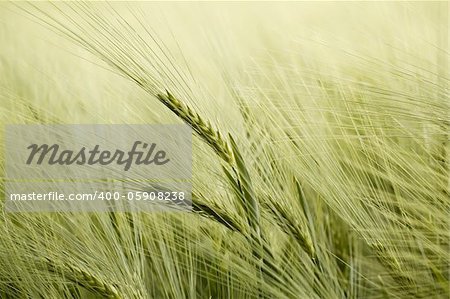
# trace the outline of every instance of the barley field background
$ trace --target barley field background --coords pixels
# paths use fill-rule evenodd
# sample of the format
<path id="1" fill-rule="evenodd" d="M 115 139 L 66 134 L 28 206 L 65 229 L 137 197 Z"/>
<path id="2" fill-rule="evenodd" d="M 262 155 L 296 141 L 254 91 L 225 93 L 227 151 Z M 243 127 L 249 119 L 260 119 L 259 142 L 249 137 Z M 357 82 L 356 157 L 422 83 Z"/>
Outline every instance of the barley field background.
<path id="1" fill-rule="evenodd" d="M 163 124 L 186 123 L 193 128 L 192 212 L 5 213 L 4 208 L 5 159 L 0 154 L 2 200 L 0 222 L 0 298 L 309 298 L 313 299 L 450 298 L 449 68 L 449 2 L 6 2 L 0 2 L 0 116 L 3 136 L 6 124 Z"/>

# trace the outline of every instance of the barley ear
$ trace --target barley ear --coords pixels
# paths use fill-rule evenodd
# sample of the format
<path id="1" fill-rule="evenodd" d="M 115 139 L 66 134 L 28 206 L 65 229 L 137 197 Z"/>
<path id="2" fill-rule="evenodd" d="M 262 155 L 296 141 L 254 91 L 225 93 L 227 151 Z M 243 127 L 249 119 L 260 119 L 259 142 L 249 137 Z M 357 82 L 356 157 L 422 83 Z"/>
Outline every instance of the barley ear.
<path id="1" fill-rule="evenodd" d="M 185 104 L 174 97 L 171 93 L 166 90 L 166 95 L 162 94 L 158 94 L 157 97 L 162 103 L 183 120 L 198 134 L 205 140 L 222 159 L 229 163 L 233 163 L 233 157 L 227 141 L 222 136 L 219 131 L 213 128 L 209 121 L 203 120 L 200 115 L 193 111 Z"/>
<path id="2" fill-rule="evenodd" d="M 194 192 L 192 194 L 192 210 L 200 215 L 209 219 L 211 219 L 227 228 L 228 229 L 236 232 L 243 233 L 243 229 L 238 222 L 228 215 L 218 207 L 211 204 L 207 204 L 203 203 L 198 200 L 199 196 Z"/>
<path id="3" fill-rule="evenodd" d="M 48 258 L 44 258 L 49 271 L 57 273 L 63 273 L 70 281 L 98 294 L 103 296 L 106 298 L 119 299 L 123 298 L 119 294 L 116 287 L 103 281 L 86 271 L 78 267 L 66 263 L 58 265 L 54 262 Z"/>
<path id="4" fill-rule="evenodd" d="M 259 205 L 255 197 L 251 181 L 250 176 L 246 167 L 243 159 L 239 151 L 238 147 L 236 143 L 229 133 L 229 138 L 234 159 L 235 159 L 235 166 L 233 168 L 237 177 L 237 183 L 241 193 L 241 202 L 245 211 L 246 211 L 249 225 L 259 239 L 261 235 L 260 226 L 260 216 Z"/>
<path id="5" fill-rule="evenodd" d="M 303 214 L 305 215 L 307 222 L 307 228 L 308 234 L 302 234 L 299 238 L 300 244 L 302 244 L 303 249 L 308 253 L 313 260 L 316 258 L 316 252 L 314 246 L 315 235 L 314 228 L 314 221 L 312 217 L 312 213 L 302 187 L 298 180 L 294 177 L 294 181 L 298 196 L 300 204 L 302 208 Z"/>

